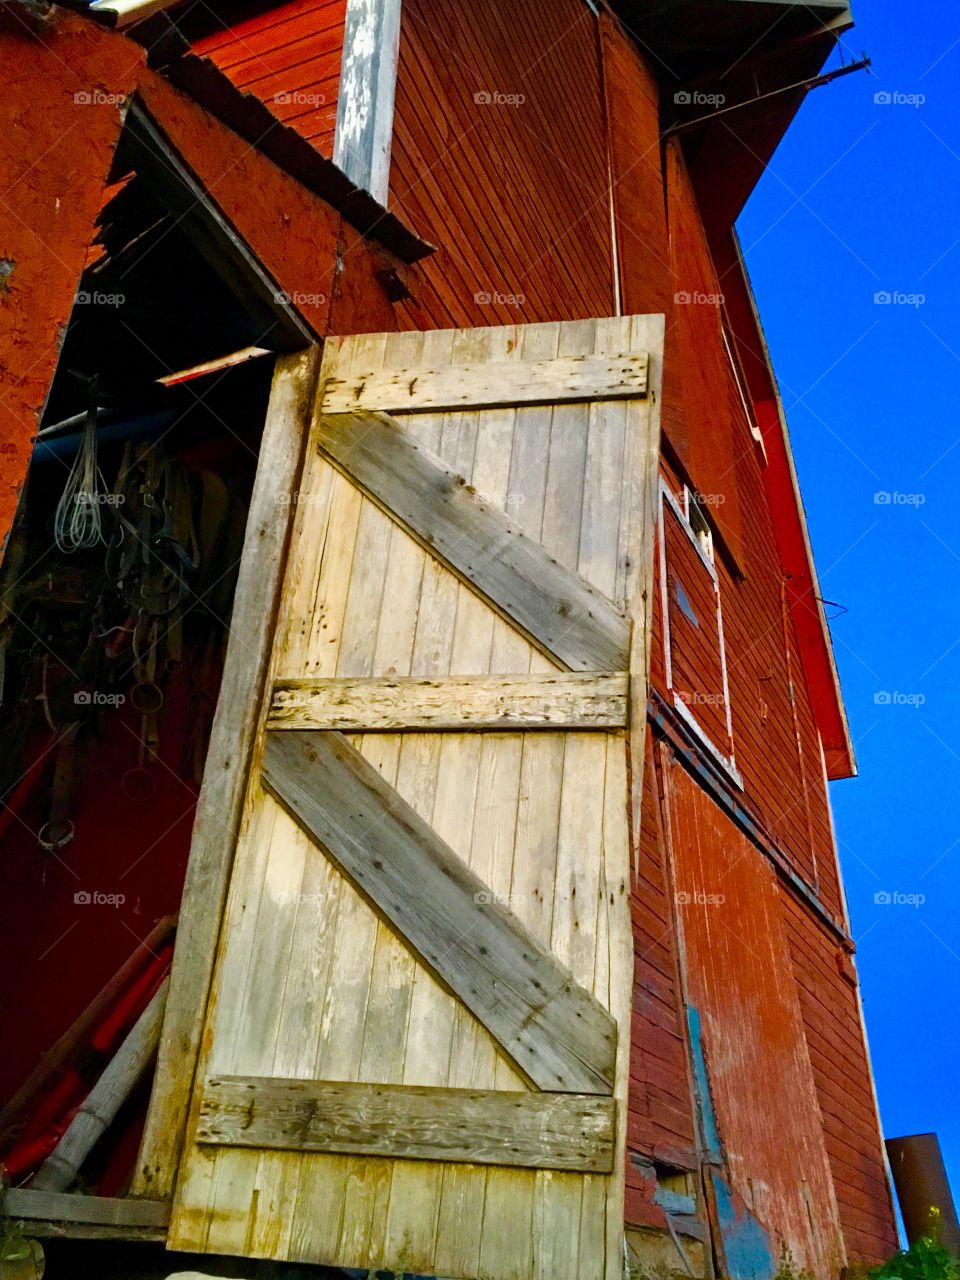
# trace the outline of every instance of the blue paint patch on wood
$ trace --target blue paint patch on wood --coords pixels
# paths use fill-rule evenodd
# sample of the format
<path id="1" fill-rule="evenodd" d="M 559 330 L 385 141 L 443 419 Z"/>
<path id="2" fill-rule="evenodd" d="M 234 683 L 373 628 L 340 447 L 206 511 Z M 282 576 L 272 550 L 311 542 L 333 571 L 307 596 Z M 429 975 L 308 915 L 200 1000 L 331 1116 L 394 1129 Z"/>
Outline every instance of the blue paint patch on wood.
<path id="1" fill-rule="evenodd" d="M 723 1159 L 723 1150 L 714 1110 L 702 1041 L 702 1026 L 699 1012 L 694 1006 L 687 1006 L 686 1010 L 695 1088 L 698 1106 L 698 1116 L 705 1159 L 720 1164 Z"/>
<path id="2" fill-rule="evenodd" d="M 696 1202 L 695 1197 L 670 1190 L 658 1184 L 653 1197 L 653 1202 L 663 1209 L 665 1213 L 674 1216 L 684 1216 L 696 1214 Z"/>
<path id="3" fill-rule="evenodd" d="M 727 1276 L 732 1280 L 772 1280 L 777 1273 L 778 1267 L 768 1233 L 739 1196 L 734 1193 L 714 1170 L 710 1174 L 714 1195 L 718 1226 L 721 1236 Z"/>

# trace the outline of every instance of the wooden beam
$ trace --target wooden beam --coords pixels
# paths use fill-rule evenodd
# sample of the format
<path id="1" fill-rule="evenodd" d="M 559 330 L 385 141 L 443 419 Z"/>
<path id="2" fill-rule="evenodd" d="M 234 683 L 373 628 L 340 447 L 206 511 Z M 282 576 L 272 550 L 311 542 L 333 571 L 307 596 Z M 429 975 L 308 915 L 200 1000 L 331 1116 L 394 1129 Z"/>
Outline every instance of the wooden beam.
<path id="1" fill-rule="evenodd" d="M 133 1182 L 133 1194 L 160 1199 L 172 1196 L 183 1141 L 227 886 L 231 869 L 253 743 L 260 729 L 264 687 L 294 505 L 287 498 L 298 486 L 308 414 L 319 365 L 319 349 L 314 347 L 296 355 L 278 358 L 260 450 L 260 459 L 250 503 L 223 672 L 194 822 L 168 999 L 150 1105 Z"/>
<path id="2" fill-rule="evenodd" d="M 333 160 L 357 187 L 370 193 L 383 205 L 387 205 L 399 43 L 401 0 L 347 0 L 342 61 L 338 95 Z"/>
<path id="3" fill-rule="evenodd" d="M 616 355 L 591 355 L 559 357 L 543 361 L 497 361 L 410 370 L 385 369 L 353 370 L 345 377 L 338 377 L 335 369 L 324 387 L 322 408 L 325 413 L 372 411 L 391 413 L 406 411 L 435 412 L 464 408 L 477 409 L 553 403 L 644 398 L 648 385 L 648 358 L 645 352 Z"/>
<path id="4" fill-rule="evenodd" d="M 267 729 L 285 730 L 394 731 L 406 729 L 456 730 L 477 729 L 611 730 L 627 727 L 628 677 L 623 673 L 583 672 L 547 673 L 512 675 L 455 676 L 438 678 L 390 677 L 324 679 L 300 678 L 275 681 Z"/>
<path id="5" fill-rule="evenodd" d="M 612 1169 L 614 1105 L 612 1098 L 549 1093 L 493 1091 L 269 1078 L 216 1077 L 205 1083 L 197 1137 L 198 1143 L 252 1148 L 469 1163 L 603 1173 Z"/>
<path id="6" fill-rule="evenodd" d="M 354 748 L 339 733 L 269 733 L 262 763 L 262 782 L 291 816 L 317 842 L 431 970 L 470 1009 L 531 1081 L 548 1091 L 610 1095 L 618 1040 L 615 1021 L 592 995 L 576 984 L 567 968 L 528 934 L 519 920 Z"/>
<path id="7" fill-rule="evenodd" d="M 418 445 L 411 432 L 383 414 L 328 414 L 323 411 L 314 423 L 312 441 L 341 471 L 361 486 L 380 506 L 459 576 L 476 588 L 501 614 L 520 628 L 543 652 L 572 670 L 619 672 L 628 668 L 631 624 L 611 601 L 582 577 L 559 563 L 499 510 L 483 501 L 459 476 Z"/>
<path id="8" fill-rule="evenodd" d="M 90 1153 L 110 1127 L 120 1109 L 128 1099 L 154 1057 L 158 1046 L 169 980 L 165 978 L 80 1106 L 54 1150 L 44 1162 L 33 1180 L 32 1186 L 39 1190 L 64 1191 L 72 1185 Z"/>
<path id="9" fill-rule="evenodd" d="M 7 1188 L 0 1191 L 0 1215 L 4 1218 L 92 1225 L 119 1227 L 166 1227 L 170 1216 L 169 1202 L 116 1198 L 23 1188 Z"/>

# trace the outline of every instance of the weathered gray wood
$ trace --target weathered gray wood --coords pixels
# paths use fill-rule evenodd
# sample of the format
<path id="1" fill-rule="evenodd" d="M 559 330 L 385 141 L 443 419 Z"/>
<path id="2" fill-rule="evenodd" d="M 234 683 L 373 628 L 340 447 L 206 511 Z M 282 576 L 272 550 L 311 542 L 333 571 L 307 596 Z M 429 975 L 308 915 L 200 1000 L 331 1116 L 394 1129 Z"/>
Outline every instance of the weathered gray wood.
<path id="1" fill-rule="evenodd" d="M 550 1093 L 492 1091 L 272 1078 L 218 1077 L 205 1082 L 197 1139 L 202 1144 L 473 1163 L 603 1173 L 611 1170 L 614 1105 L 612 1098 Z"/>
<path id="2" fill-rule="evenodd" d="M 134 1177 L 132 1194 L 160 1200 L 171 1196 L 183 1142 L 222 913 L 233 858 L 251 752 L 260 723 L 264 681 L 273 640 L 276 611 L 294 505 L 287 499 L 296 491 L 306 436 L 305 426 L 319 365 L 319 349 L 315 348 L 278 360 L 260 450 L 260 458 L 248 515 L 224 667 L 194 824 L 166 1011 L 147 1120 Z"/>
<path id="3" fill-rule="evenodd" d="M 153 1059 L 159 1041 L 169 979 L 164 980 L 81 1105 L 51 1155 L 46 1159 L 33 1180 L 32 1186 L 37 1190 L 64 1191 L 72 1184 L 86 1159 L 110 1125 Z"/>
<path id="4" fill-rule="evenodd" d="M 623 673 L 550 672 L 515 675 L 460 676 L 437 678 L 400 677 L 320 679 L 300 678 L 276 681 L 267 728 L 282 730 L 396 731 L 403 729 L 508 729 L 583 730 L 624 728 L 627 723 L 628 677 Z"/>
<path id="5" fill-rule="evenodd" d="M 314 425 L 313 439 L 322 452 L 466 582 L 471 583 L 500 613 L 523 630 L 539 648 L 571 670 L 622 671 L 627 668 L 631 625 L 611 601 L 576 573 L 561 565 L 499 510 L 487 504 L 454 473 L 421 447 L 409 431 L 383 414 L 320 414 Z"/>
<path id="6" fill-rule="evenodd" d="M 450 990 L 473 1012 L 530 1080 L 543 1090 L 610 1095 L 616 1054 L 617 1024 L 593 996 L 575 983 L 568 969 L 535 942 L 515 916 L 339 733 L 269 733 L 262 763 L 262 782 L 306 832 L 324 848 L 343 871 Z"/>
<path id="7" fill-rule="evenodd" d="M 42 1220 L 93 1225 L 139 1227 L 165 1227 L 169 1220 L 171 1208 L 167 1202 L 105 1197 L 26 1188 L 6 1188 L 0 1192 L 0 1216 L 32 1221 Z"/>
<path id="8" fill-rule="evenodd" d="M 648 359 L 645 353 L 632 352 L 619 355 L 562 356 L 542 361 L 525 360 L 482 362 L 437 368 L 351 370 L 347 376 L 337 376 L 335 370 L 325 385 L 321 409 L 326 413 L 373 411 L 392 413 L 407 411 L 445 411 L 460 408 L 480 409 L 534 404 L 643 398 L 648 390 Z"/>
<path id="9" fill-rule="evenodd" d="M 359 189 L 368 191 L 383 205 L 387 204 L 399 41 L 401 0 L 347 0 L 333 157 L 334 161 Z"/>

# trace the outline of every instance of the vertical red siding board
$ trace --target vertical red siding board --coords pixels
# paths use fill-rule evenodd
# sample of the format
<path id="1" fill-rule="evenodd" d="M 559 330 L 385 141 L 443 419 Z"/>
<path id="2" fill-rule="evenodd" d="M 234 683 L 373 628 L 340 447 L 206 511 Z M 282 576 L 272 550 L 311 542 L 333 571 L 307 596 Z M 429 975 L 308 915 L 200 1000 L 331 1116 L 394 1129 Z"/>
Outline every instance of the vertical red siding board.
<path id="1" fill-rule="evenodd" d="M 716 901 L 690 902 L 680 910 L 686 980 L 690 1002 L 700 1010 L 713 1102 L 733 1184 L 771 1233 L 787 1242 L 796 1263 L 826 1275 L 834 1266 L 840 1226 L 812 1068 L 806 1048 L 799 998 L 791 977 L 791 964 L 780 904 L 787 895 L 778 886 L 772 868 L 677 764 L 670 769 L 671 848 L 676 861 L 678 890 L 715 896 Z M 784 1141 L 784 1118 L 790 1117 L 789 1142 Z"/>
<path id="2" fill-rule="evenodd" d="M 739 561 L 742 556 L 742 516 L 737 483 L 737 420 L 742 412 L 736 400 L 732 369 L 722 341 L 721 304 L 705 300 L 722 296 L 678 138 L 666 142 L 666 173 L 668 220 L 675 304 L 673 315 L 676 359 L 674 376 L 679 380 L 679 399 L 686 422 L 685 441 L 688 466 L 698 489 L 714 503 L 710 513 Z"/>
<path id="3" fill-rule="evenodd" d="M 450 0 L 430 4 L 415 0 L 404 9 L 392 185 L 392 202 L 415 221 L 406 192 L 430 174 L 436 223 L 417 228 L 466 259 L 471 241 L 483 243 L 490 259 L 481 271 L 470 261 L 467 297 L 452 294 L 440 261 L 424 263 L 419 312 L 412 322 L 429 326 L 438 311 L 469 315 L 468 323 L 503 323 L 609 314 L 612 309 L 610 278 L 597 263 L 610 260 L 609 223 L 602 166 L 603 123 L 592 26 L 584 26 L 581 38 L 563 50 L 563 65 L 550 63 L 541 37 L 534 39 L 537 11 L 529 0 L 516 7 L 502 1 L 469 14 Z M 583 148 L 574 145 L 569 129 L 553 134 L 556 118 L 568 118 L 575 108 L 585 119 L 582 128 L 593 137 L 595 199 L 568 205 L 566 170 L 584 173 Z M 475 104 L 473 94 L 481 92 L 524 93 L 523 107 Z M 514 306 L 476 305 L 474 293 L 524 294 L 524 301 Z M 577 85 L 577 101 L 560 100 L 560 85 Z M 469 61 L 456 62 L 457 76 L 447 70 L 458 49 L 469 50 Z M 585 206 L 591 211 L 573 236 L 567 232 Z M 557 21 L 581 16 L 569 0 Z M 554 154 L 545 148 L 544 137 L 557 138 Z M 491 170 L 502 177 L 498 185 L 489 181 Z M 514 85 L 527 72 L 522 88 Z"/>
<path id="4" fill-rule="evenodd" d="M 639 846 L 646 877 L 632 881 L 631 902 L 635 942 L 635 986 L 631 1041 L 628 1141 L 631 1150 L 652 1159 L 659 1147 L 671 1146 L 694 1153 L 694 1121 L 684 1035 L 675 930 L 659 817 L 660 799 L 656 789 L 652 741 L 648 737 L 644 767 L 644 791 Z M 638 1204 L 632 1200 L 629 1211 L 637 1222 Z"/>
<path id="5" fill-rule="evenodd" d="M 510 309 L 499 303 L 480 309 L 473 299 L 479 291 L 512 293 L 509 277 L 502 274 L 505 260 L 515 282 L 523 260 L 521 248 L 510 241 L 499 255 L 495 241 L 488 247 L 489 227 L 495 216 L 495 205 L 473 203 L 477 194 L 484 203 L 487 195 L 484 185 L 460 177 L 458 170 L 448 174 L 439 171 L 438 158 L 420 151 L 421 133 L 405 125 L 429 104 L 436 113 L 444 111 L 441 101 L 425 104 L 425 96 L 409 98 L 401 89 L 398 93 L 396 130 L 391 180 L 395 204 L 421 232 L 441 245 L 442 261 L 426 263 L 421 273 L 428 288 L 441 290 L 454 314 L 466 317 L 464 323 L 511 323 L 529 318 L 526 307 Z M 421 203 L 421 216 L 427 212 L 426 224 L 419 220 L 408 196 L 415 192 Z M 475 175 L 483 170 L 479 155 L 466 169 Z M 476 231 L 471 237 L 467 229 L 472 226 Z"/>
<path id="6" fill-rule="evenodd" d="M 835 967 L 835 945 L 799 905 L 784 896 L 784 911 L 793 963 L 801 995 L 801 1008 L 824 1124 L 825 1139 L 848 1250 L 855 1259 L 873 1263 L 887 1257 L 896 1247 L 896 1236 L 866 1051 L 860 1032 L 860 1019 L 856 992 Z"/>
<path id="7" fill-rule="evenodd" d="M 398 209 L 404 209 L 405 192 L 414 192 L 432 203 L 433 215 L 426 228 L 416 228 L 443 245 L 447 254 L 459 260 L 465 269 L 462 275 L 464 296 L 457 299 L 460 304 L 476 308 L 472 298 L 479 291 L 511 293 L 519 292 L 516 282 L 522 272 L 525 255 L 536 253 L 536 246 L 520 236 L 508 237 L 501 250 L 491 230 L 498 216 L 503 217 L 484 184 L 478 184 L 468 176 L 482 172 L 481 156 L 465 148 L 465 136 L 461 141 L 464 156 L 456 160 L 452 153 L 446 157 L 446 171 L 441 173 L 438 158 L 421 149 L 422 136 L 413 130 L 402 134 L 398 125 L 397 139 L 403 158 L 392 175 L 392 188 Z M 516 310 L 510 312 L 494 304 L 493 314 L 503 324 L 517 319 Z M 406 112 L 412 102 L 398 94 L 398 112 Z M 445 104 L 436 100 L 431 105 L 435 111 L 442 112 Z M 431 277 L 433 265 L 424 264 L 424 274 Z M 423 110 L 424 100 L 415 100 L 415 110 Z M 472 240 L 466 230 L 472 225 L 477 229 Z M 496 323 L 497 319 L 488 318 L 486 323 Z"/>
<path id="8" fill-rule="evenodd" d="M 527 101 L 516 110 L 516 126 L 527 138 L 536 173 L 528 191 L 547 226 L 553 223 L 561 258 L 566 261 L 563 244 L 576 235 L 578 257 L 589 269 L 578 277 L 576 285 L 582 289 L 586 279 L 603 290 L 597 296 L 601 303 L 609 294 L 599 264 L 610 262 L 608 194 L 604 149 L 605 130 L 593 14 L 578 3 L 565 0 L 560 13 L 562 32 L 560 39 L 543 41 L 542 11 L 521 5 L 511 11 L 516 21 L 517 43 L 513 74 Z M 461 11 L 475 48 L 486 49 L 485 73 L 491 78 L 502 74 L 505 50 L 499 46 L 495 60 L 489 40 L 482 41 L 477 10 L 466 7 Z M 508 134 L 500 159 L 515 165 L 515 149 Z"/>

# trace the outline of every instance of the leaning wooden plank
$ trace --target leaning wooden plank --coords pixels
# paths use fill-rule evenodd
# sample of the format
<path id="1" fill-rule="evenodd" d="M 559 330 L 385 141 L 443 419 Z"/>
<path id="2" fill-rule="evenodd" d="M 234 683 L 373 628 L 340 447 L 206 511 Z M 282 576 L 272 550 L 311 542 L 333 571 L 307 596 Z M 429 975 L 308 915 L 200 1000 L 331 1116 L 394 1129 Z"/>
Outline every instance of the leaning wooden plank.
<path id="1" fill-rule="evenodd" d="M 445 411 L 461 408 L 477 409 L 551 403 L 643 398 L 647 394 L 648 362 L 645 352 L 605 356 L 589 355 L 562 357 L 541 361 L 494 361 L 435 368 L 359 370 L 338 378 L 335 371 L 325 386 L 320 409 L 327 414 L 368 410 L 392 413 L 406 411 Z"/>
<path id="2" fill-rule="evenodd" d="M 306 417 L 320 363 L 318 347 L 278 360 L 260 450 L 261 459 L 252 493 L 230 624 L 230 634 L 194 824 L 168 1001 L 150 1104 L 131 1194 L 160 1199 L 171 1196 L 176 1179 L 226 893 L 253 744 L 259 727 L 264 679 L 271 648 L 293 506 L 288 498 L 297 488 L 304 447 Z"/>
<path id="3" fill-rule="evenodd" d="M 464 729 L 621 729 L 627 725 L 628 678 L 625 674 L 597 672 L 541 672 L 513 675 L 459 676 L 433 678 L 389 677 L 327 679 L 298 678 L 275 681 L 267 729 L 311 729 L 353 732 L 413 729 L 453 730 Z"/>
<path id="4" fill-rule="evenodd" d="M 176 930 L 176 916 L 170 915 L 161 918 L 147 936 L 141 941 L 128 958 L 49 1051 L 45 1053 L 36 1069 L 0 1113 L 0 1148 L 6 1147 L 20 1130 L 34 1101 L 46 1090 L 53 1080 L 83 1048 L 89 1035 L 150 955 L 156 955 L 156 951 L 166 943 Z"/>
<path id="5" fill-rule="evenodd" d="M 63 1191 L 72 1184 L 86 1159 L 112 1122 L 151 1062 L 158 1046 L 169 980 L 164 980 L 73 1118 L 56 1148 L 43 1164 L 33 1180 L 32 1187 L 38 1190 Z"/>
<path id="6" fill-rule="evenodd" d="M 554 1169 L 584 1172 L 609 1172 L 612 1167 L 613 1099 L 552 1093 L 456 1089 L 369 1083 L 241 1077 L 214 1077 L 204 1087 L 197 1142 L 216 1145 Z"/>
<path id="7" fill-rule="evenodd" d="M 321 414 L 314 425 L 314 441 L 322 452 L 456 573 L 482 593 L 494 608 L 523 630 L 540 649 L 572 670 L 625 671 L 629 653 L 630 624 L 613 603 L 576 573 L 562 565 L 495 508 L 489 505 L 458 476 L 418 445 L 412 433 L 383 414 Z"/>
<path id="8" fill-rule="evenodd" d="M 55 1221 L 110 1226 L 147 1227 L 165 1227 L 170 1216 L 170 1204 L 166 1202 L 116 1198 L 66 1193 L 61 1191 L 47 1191 L 30 1188 L 8 1188 L 0 1192 L 0 1217 L 30 1221 Z"/>
<path id="9" fill-rule="evenodd" d="M 573 1093 L 610 1094 L 618 1039 L 614 1020 L 592 995 L 579 987 L 557 958 L 539 946 L 510 911 L 339 733 L 269 733 L 262 765 L 262 782 L 300 825 L 316 840 L 440 979 L 478 1018 L 531 1081 L 544 1090 Z"/>

